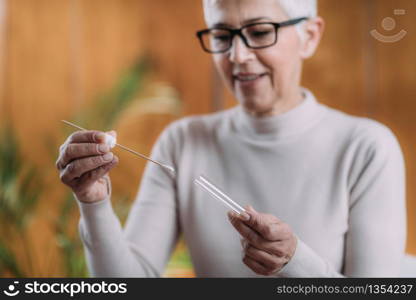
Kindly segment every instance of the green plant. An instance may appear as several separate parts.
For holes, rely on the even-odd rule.
[[[41,173],[35,167],[23,162],[19,144],[11,127],[7,125],[0,131],[0,220],[1,226],[0,249],[0,274],[8,273],[9,275],[18,277],[27,276],[34,273],[32,261],[31,243],[28,233],[28,225],[30,221],[42,190]],[[16,256],[14,249],[11,248],[11,240],[26,248],[24,251],[27,265],[24,269]],[[21,239],[16,242],[16,238]]]

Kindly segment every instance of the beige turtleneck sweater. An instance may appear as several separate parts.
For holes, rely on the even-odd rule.
[[[313,95],[305,89],[305,99],[299,106],[281,115],[258,119],[247,114],[239,107],[211,115],[186,118],[174,123],[165,130],[154,147],[152,158],[175,167],[177,174],[173,176],[156,165],[148,164],[137,196],[124,229],[113,211],[110,199],[93,204],[79,203],[81,213],[80,230],[91,275],[103,277],[154,277],[161,276],[179,235],[183,234],[190,251],[196,275],[203,277],[260,277],[243,264],[238,234],[229,223],[224,207],[192,182],[202,173],[242,206],[251,205],[258,211],[272,214],[289,224],[299,239],[294,257],[275,277],[317,277],[350,276],[359,277],[398,276],[405,243],[405,183],[403,157],[396,138],[388,128],[372,120],[350,116],[317,103]]]

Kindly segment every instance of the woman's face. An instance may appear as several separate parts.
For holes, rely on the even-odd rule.
[[[296,101],[301,101],[300,96],[299,85],[301,70],[301,58],[299,54],[301,45],[300,38],[294,26],[279,28],[278,42],[271,47],[260,49],[248,49],[239,36],[234,37],[232,48],[225,53],[213,54],[214,63],[221,76],[236,98],[248,112],[258,116],[272,115],[287,110],[296,105]],[[280,7],[277,0],[204,0],[204,9],[207,26],[211,28],[220,25],[235,29],[247,24],[258,22],[280,22],[288,20],[283,11]]]

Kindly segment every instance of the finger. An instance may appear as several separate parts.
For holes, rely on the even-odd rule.
[[[66,167],[63,165],[62,164],[62,156],[66,148],[69,143],[69,137],[59,148],[59,153],[58,158],[55,164],[58,170],[60,170],[60,171]]]
[[[247,221],[250,217],[246,212],[238,213],[237,213],[233,211],[228,211],[227,214],[229,218],[235,218],[243,221]]]
[[[91,185],[93,183],[107,175],[109,171],[115,167],[118,164],[119,160],[117,156],[114,156],[113,160],[109,163],[83,174],[77,182],[77,187],[82,189],[85,186]]]
[[[80,177],[85,173],[95,169],[111,162],[114,156],[112,152],[110,152],[104,155],[84,158],[76,160],[68,164],[65,168],[61,173],[61,181],[69,185],[74,179],[78,179]]]
[[[253,207],[249,206],[246,208],[247,214],[251,217],[245,223],[250,227],[260,234],[264,239],[271,241],[275,241],[280,240],[284,236],[281,231],[279,227],[282,223],[278,218],[272,215],[259,213],[255,211]]]
[[[66,141],[60,146],[59,151],[60,149],[60,154],[57,161],[56,162],[56,166],[58,170],[61,170],[65,168],[68,162],[64,163],[61,158],[66,148],[72,143],[103,143],[105,140],[105,134],[101,132],[97,131],[77,131],[70,135]]]
[[[270,272],[276,271],[282,268],[284,261],[279,257],[272,255],[271,254],[267,252],[257,248],[252,245],[248,245],[245,251],[245,254],[261,264]]]
[[[265,239],[255,231],[251,228],[246,225],[245,223],[238,219],[234,219],[231,221],[235,229],[239,232],[242,237],[241,242],[243,249],[250,244],[257,248],[269,253],[273,255],[282,256],[283,251],[281,250],[285,248],[285,243],[280,241],[274,242]]]
[[[77,131],[72,134],[69,138],[69,142],[72,143],[103,143],[105,140],[105,134],[104,132],[96,131]]]
[[[240,243],[244,251],[245,251],[247,247],[249,244],[247,240],[243,238],[241,240],[240,238]]]
[[[242,250],[241,255],[242,253],[242,259],[246,254],[245,255],[246,248],[247,248],[249,244],[247,240],[245,239],[240,239],[241,247],[242,245]]]
[[[89,143],[80,143],[76,144],[69,144],[65,149],[61,155],[61,158],[58,163],[63,169],[66,165],[74,160],[86,157],[102,155],[107,153],[110,151],[110,147],[105,144]]]
[[[238,231],[240,235],[250,243],[256,245],[260,243],[262,239],[262,237],[254,230],[247,225],[233,213],[230,213],[229,215],[228,213],[229,219],[234,228]]]
[[[266,268],[261,264],[250,257],[249,256],[245,256],[243,259],[244,264],[247,266],[256,273],[262,275],[266,276],[270,275],[270,273],[268,269]]]

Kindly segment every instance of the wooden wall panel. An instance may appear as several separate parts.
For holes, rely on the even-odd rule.
[[[62,0],[55,1],[39,0],[21,0],[17,1],[8,1],[6,65],[5,76],[4,104],[6,114],[12,121],[22,147],[24,163],[38,164],[47,183],[51,183],[47,194],[42,195],[42,200],[29,229],[32,244],[31,255],[36,258],[34,262],[38,273],[33,275],[44,276],[47,269],[56,274],[57,270],[57,248],[52,232],[53,217],[56,213],[56,204],[60,199],[57,195],[58,184],[56,179],[56,172],[51,173],[54,159],[51,154],[57,152],[45,146],[45,139],[50,135],[56,135],[60,130],[58,121],[60,113],[71,110],[70,102],[71,88],[69,79],[70,73],[69,52],[69,2]],[[56,262],[51,266],[50,261]],[[22,249],[18,242],[17,247]]]
[[[0,120],[4,118],[5,115],[4,110],[4,83],[5,77],[4,75],[6,66],[5,62],[6,55],[5,50],[6,52],[6,34],[5,36],[6,30],[6,12],[7,8],[6,4],[7,4],[6,0],[0,0]]]
[[[367,33],[362,29],[366,27],[366,12],[362,0],[344,1],[325,1],[319,1],[319,13],[325,20],[326,26],[323,38],[319,47],[315,55],[310,59],[305,61],[303,80],[303,85],[313,91],[319,101],[332,107],[354,114],[363,115],[366,109],[365,92],[365,63],[364,46],[366,42]]]
[[[195,31],[204,27],[201,1],[187,0],[7,0],[8,11],[6,24],[0,24],[0,119],[4,115],[11,117],[23,146],[25,161],[44,166],[49,190],[44,196],[32,230],[41,268],[59,277],[58,255],[50,226],[50,220],[56,217],[56,208],[66,190],[59,181],[52,162],[57,150],[45,147],[45,136],[59,137],[62,127],[58,120],[68,117],[91,102],[98,94],[111,88],[122,73],[141,55],[148,53],[155,64],[152,78],[172,84],[179,92],[183,103],[185,115],[206,113],[215,110],[215,96],[222,98],[222,107],[235,106],[235,99],[220,86],[213,70],[210,56],[202,51],[195,36]],[[409,233],[408,251],[416,254],[416,219],[414,215],[416,203],[416,191],[412,184],[416,177],[415,130],[414,114],[416,46],[414,14],[416,1],[370,0],[320,0],[320,14],[327,20],[327,29],[317,54],[305,64],[304,85],[312,90],[321,102],[353,114],[373,117],[391,127],[399,138],[406,157],[408,181]],[[148,152],[157,134],[170,117],[165,115],[156,120],[148,116],[136,120],[130,115],[117,125],[122,138]],[[387,16],[392,16],[393,8],[404,8],[409,13],[402,17],[394,17],[397,21],[397,29],[404,28],[409,34],[397,44],[382,44],[371,38],[368,32],[376,26],[381,33],[380,22]],[[136,194],[135,186],[123,184],[125,167],[114,173],[114,183],[121,189],[128,189],[129,196]],[[141,141],[134,141],[129,130],[135,126]],[[5,45],[1,44],[1,30],[6,27]],[[143,130],[146,124],[153,124],[152,130]],[[52,251],[45,255],[45,247]]]
[[[57,116],[61,112],[70,109],[69,58],[69,2],[64,0],[53,1],[43,0],[9,1],[7,43],[7,58],[6,83],[4,95],[6,103],[6,108],[15,125],[19,136],[22,141],[29,141],[30,148],[25,148],[25,157],[33,161],[46,162],[45,151],[41,137],[46,130],[56,132]]]
[[[84,103],[95,99],[98,93],[108,90],[111,86],[115,84],[122,72],[130,67],[143,54],[142,50],[146,44],[142,37],[143,29],[145,25],[145,20],[142,15],[143,9],[143,1],[131,0],[106,0],[105,4],[100,0],[75,0],[75,9],[74,13],[76,20],[74,26],[78,27],[77,41],[78,51],[77,63],[79,66],[80,87],[81,91],[81,102]]]
[[[186,115],[206,113],[212,110],[211,104],[212,100],[211,83],[212,76],[211,63],[211,57],[207,55],[201,50],[195,34],[196,31],[205,27],[203,17],[201,1],[189,0],[174,1],[168,0],[160,0],[156,1],[148,0],[143,0],[146,4],[144,13],[147,17],[146,34],[146,47],[156,64],[156,71],[160,79],[165,80],[175,86],[179,91],[184,103],[184,110]]]

